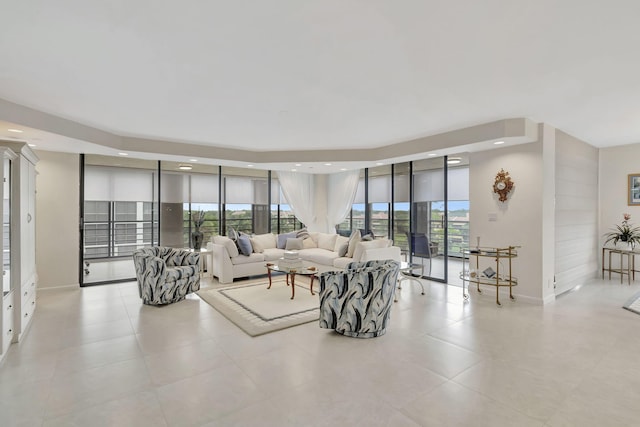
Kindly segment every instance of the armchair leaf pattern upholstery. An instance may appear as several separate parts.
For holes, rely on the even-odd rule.
[[[163,305],[183,300],[187,295],[200,289],[200,253],[168,247],[150,247],[137,250],[133,253],[133,257],[139,289],[140,296],[144,304],[151,305]]]
[[[385,334],[393,302],[399,269],[399,264],[392,260],[376,260],[364,262],[354,262],[349,264],[344,271],[331,271],[320,274],[320,328],[332,329],[341,334],[352,337],[367,338],[377,337]]]

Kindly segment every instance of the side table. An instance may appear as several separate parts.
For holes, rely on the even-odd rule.
[[[631,284],[631,280],[635,280],[635,257],[636,253],[632,250],[607,247],[602,247],[602,277],[604,280],[605,271],[609,272],[608,279],[611,280],[611,273],[620,274],[621,283],[623,283],[623,279],[626,274],[629,286]],[[619,268],[612,268],[612,257],[613,253],[619,255],[620,264]],[[608,263],[605,267],[605,258],[608,254]],[[625,257],[626,259],[626,268],[625,265]]]

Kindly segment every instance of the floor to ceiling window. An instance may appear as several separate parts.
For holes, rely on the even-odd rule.
[[[84,285],[133,279],[135,275],[131,255],[136,249],[153,245],[158,243],[157,178],[157,162],[141,160],[92,155],[86,155],[84,159],[84,187],[82,217],[82,270],[79,281]]]
[[[222,167],[222,181],[223,195],[222,199],[224,215],[222,216],[224,232],[230,227],[248,234],[263,234],[269,232],[271,215],[269,201],[268,186],[268,171],[227,167]]]
[[[161,245],[179,248],[194,248],[195,219],[203,214],[204,220],[198,231],[203,233],[201,247],[205,247],[213,235],[219,234],[219,185],[218,166],[180,163],[161,161]]]
[[[391,220],[392,186],[391,165],[385,165],[368,169],[368,215],[370,223],[369,229],[371,230],[376,238],[391,238]]]
[[[395,246],[399,246],[404,254],[408,254],[409,246],[408,235],[410,231],[410,190],[411,166],[409,162],[395,164],[393,170],[393,226],[393,238]]]

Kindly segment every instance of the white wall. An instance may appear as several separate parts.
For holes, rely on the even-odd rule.
[[[556,224],[555,231],[556,253],[555,260],[556,294],[561,294],[595,277],[598,271],[598,249],[599,245],[598,232],[598,149],[563,132],[556,131]]]
[[[73,285],[78,286],[79,229],[78,225],[79,211],[79,158],[77,154],[62,153],[38,150],[36,154],[40,159],[36,166],[38,173],[36,181],[36,262],[39,279],[39,288]]]
[[[543,142],[531,143],[470,154],[469,184],[470,204],[470,242],[473,247],[479,235],[481,246],[505,247],[511,245],[522,246],[518,251],[518,258],[513,261],[513,273],[518,279],[518,286],[513,289],[514,295],[523,301],[541,304],[545,302],[546,295],[543,291],[549,278],[543,276],[543,247],[550,245],[543,240],[543,225],[550,215],[543,216],[543,207],[544,197],[553,198],[553,194],[544,196]],[[500,202],[492,188],[496,175],[502,168],[509,173],[516,186],[505,203]],[[501,301],[508,300],[508,291],[502,288]],[[495,287],[488,287],[488,295],[495,291]],[[495,216],[496,221],[491,221],[489,216]],[[554,218],[550,218],[552,227]]]

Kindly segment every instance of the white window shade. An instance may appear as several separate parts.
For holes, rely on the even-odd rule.
[[[369,178],[369,186],[368,184],[369,195],[368,199],[369,203],[387,203],[391,202],[391,179],[389,175],[385,176],[373,177]]]
[[[252,203],[260,205],[268,205],[268,184],[267,179],[253,179],[254,195],[254,199]]]
[[[410,184],[409,175],[394,175],[394,198],[396,203],[400,203],[404,202],[408,203],[410,200]]]
[[[414,174],[414,202],[440,201],[444,199],[444,187],[443,170],[439,169],[438,170],[434,170],[418,172]]]
[[[360,179],[358,183],[358,185],[356,193],[353,204],[360,204],[365,203],[365,190],[364,179]]]
[[[236,204],[240,203],[245,204],[252,204],[254,201],[254,187],[253,180],[248,177],[224,177],[225,203],[230,204]]]
[[[191,181],[191,201],[195,203],[218,203],[219,191],[219,175],[196,174],[190,175]]]
[[[449,169],[448,182],[448,200],[469,200],[469,168],[465,167],[466,168],[461,168]]]
[[[286,201],[285,201],[283,196],[282,195],[281,187],[279,181],[276,179],[272,179],[271,184],[271,204],[286,204]]]
[[[167,173],[163,172],[161,176],[161,196],[160,201],[163,203],[183,203],[188,201],[188,176],[183,174],[175,173]]]
[[[85,200],[128,201],[154,201],[154,185],[155,171],[150,170],[108,167],[87,165],[85,169]]]

